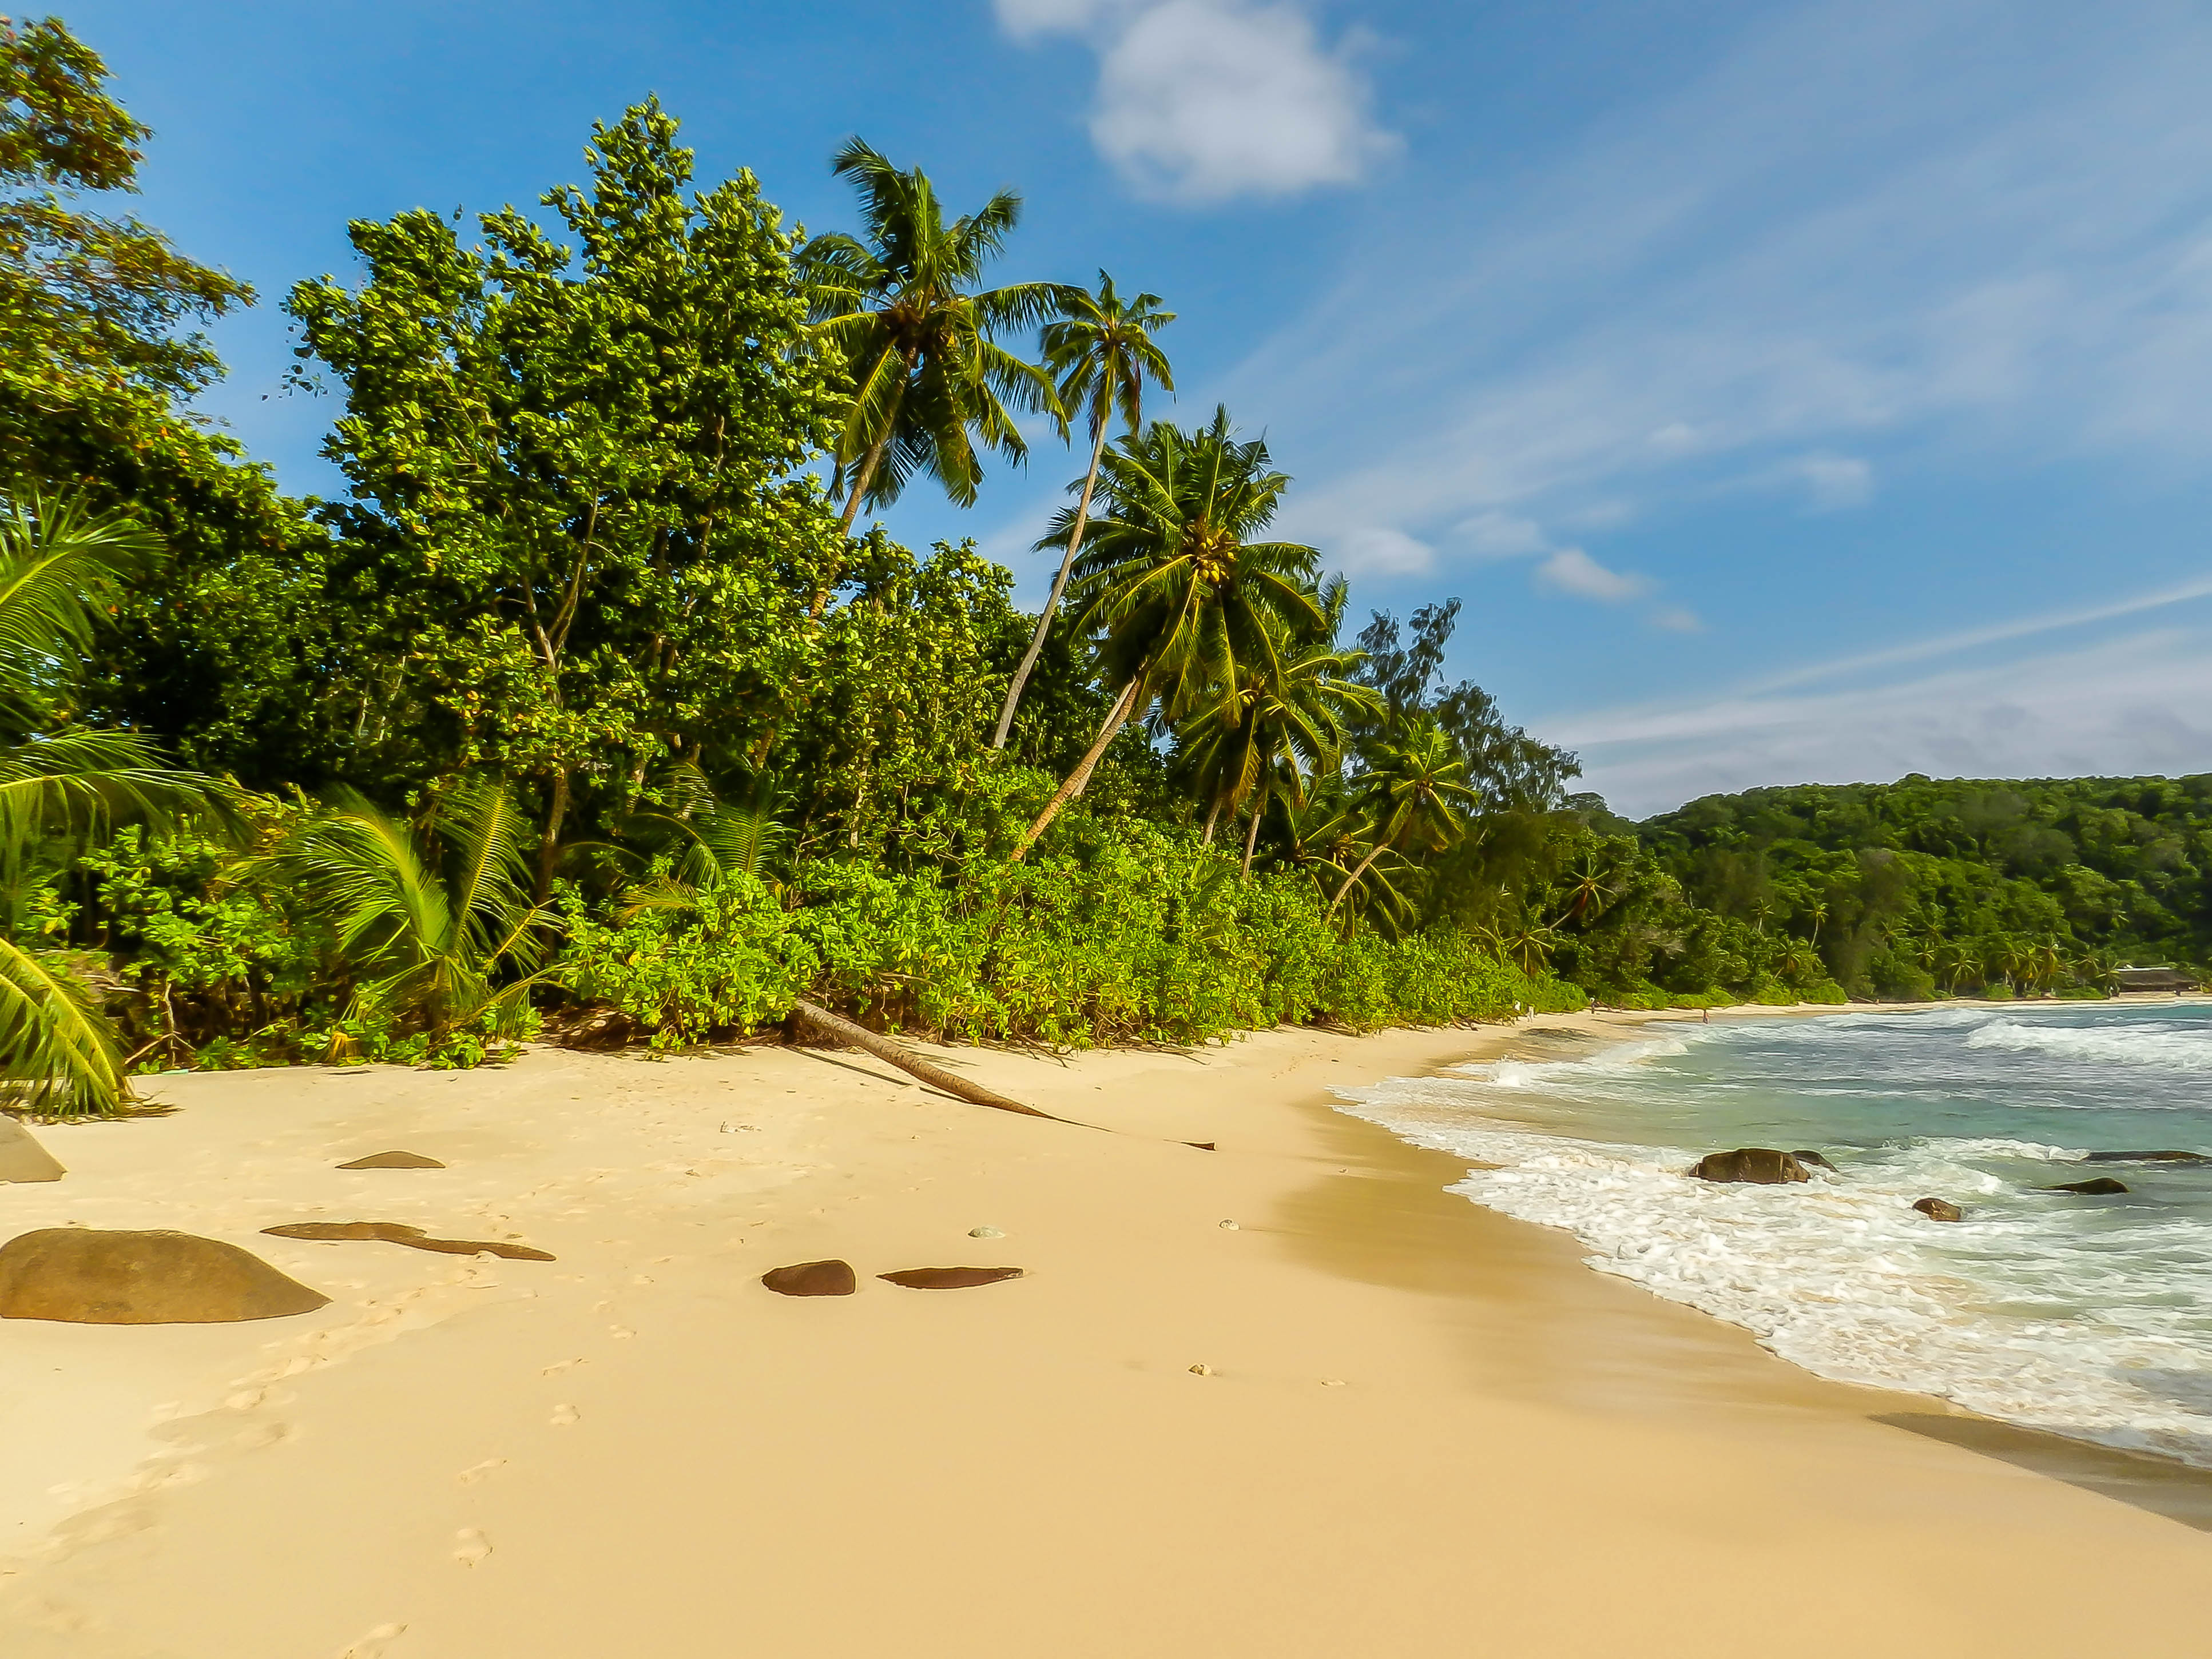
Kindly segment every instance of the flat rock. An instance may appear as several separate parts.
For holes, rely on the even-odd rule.
[[[149,1324],[222,1322],[272,1318],[313,1311],[331,1300],[240,1248],[227,1243],[172,1231],[125,1231],[68,1227],[40,1230],[19,1236],[0,1248],[0,1317],[101,1324]]]
[[[66,1171],[25,1127],[12,1117],[0,1114],[0,1182],[43,1182],[59,1179]]]
[[[435,1238],[426,1236],[422,1229],[391,1222],[360,1221],[345,1223],[301,1223],[262,1229],[269,1236],[327,1242],[386,1242],[431,1252],[452,1255],[488,1254],[506,1259],[550,1261],[556,1259],[552,1254],[513,1243]]]
[[[337,1169],[349,1170],[393,1169],[425,1170],[447,1168],[443,1163],[410,1152],[393,1150],[371,1155],[337,1165]]]
[[[1025,1269],[1017,1267],[940,1267],[901,1270],[877,1275],[880,1279],[908,1288],[929,1289],[963,1288],[981,1285],[1024,1276]]]
[[[775,1268],[762,1275],[762,1285],[780,1295],[797,1297],[841,1296],[854,1294],[858,1281],[854,1268],[844,1261],[834,1259],[797,1264]]]
[[[2161,1163],[2212,1164],[2212,1156],[2193,1152],[2172,1150],[2145,1150],[2142,1151],[2106,1151],[2087,1152],[2083,1161],[2088,1163]]]
[[[2127,1194],[2130,1189],[2123,1182],[2109,1177],[2098,1177],[2081,1182],[2062,1184],[2041,1188],[2045,1191],[2069,1193],[2085,1195],[2110,1195]]]
[[[1815,1151],[1799,1149],[1792,1152],[1790,1155],[1802,1165],[1808,1168],[1816,1167],[1835,1173],[1840,1173],[1840,1170],[1822,1154]]]
[[[1963,1211],[1958,1205],[1939,1198],[1929,1197],[1916,1201],[1911,1208],[1937,1222],[1958,1222],[1963,1219]]]
[[[1765,1148],[1740,1148],[1733,1151],[1706,1155],[1691,1172],[1693,1176],[1710,1182],[1774,1184],[1808,1182],[1809,1176],[1796,1157],[1788,1152]]]

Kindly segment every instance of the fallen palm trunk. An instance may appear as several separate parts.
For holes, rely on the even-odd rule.
[[[793,1004],[794,1015],[829,1036],[878,1058],[933,1087],[967,1103],[1059,1121],[1069,1121],[1008,1098],[931,1062],[902,1045],[809,1002],[799,1000]]]

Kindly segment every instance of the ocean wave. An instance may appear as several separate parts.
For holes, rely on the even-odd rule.
[[[1589,1248],[1590,1266],[1747,1329],[1775,1354],[1833,1380],[1930,1394],[1993,1417],[2212,1468],[2212,1231],[2151,1209],[2084,1232],[2081,1208],[1980,1166],[1990,1162],[2071,1163],[2080,1149],[2006,1137],[1927,1137],[1850,1154],[1845,1174],[1788,1188],[1711,1184],[1685,1178],[1695,1150],[1589,1141],[1479,1115],[1482,1090],[1431,1078],[1345,1092],[1346,1109],[1414,1142],[1498,1168],[1474,1170],[1451,1190],[1509,1215],[1571,1231]],[[1935,1226],[1909,1208],[1916,1198],[1947,1195],[1979,1211],[1970,1227]]]
[[[2212,1032],[2203,1029],[2067,1026],[1992,1017],[1965,1038],[1967,1048],[2040,1054],[2098,1063],[2151,1067],[2179,1072],[2212,1072]]]

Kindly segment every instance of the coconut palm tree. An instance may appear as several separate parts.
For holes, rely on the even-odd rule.
[[[1423,719],[1379,746],[1363,780],[1363,791],[1376,824],[1375,846],[1350,875],[1330,907],[1331,914],[1385,848],[1402,854],[1447,847],[1464,832],[1459,812],[1479,805],[1479,798],[1465,781],[1465,761],[1448,734],[1433,720]]]
[[[834,451],[840,481],[848,489],[840,526],[848,534],[863,503],[879,508],[895,500],[917,470],[935,477],[957,505],[973,505],[981,472],[975,441],[1015,461],[1027,453],[1012,410],[1060,412],[1049,376],[997,343],[998,335],[1036,324],[1060,304],[1061,285],[1031,282],[980,291],[975,286],[1019,218],[1021,198],[1001,190],[975,212],[947,223],[933,184],[919,168],[903,173],[857,137],[836,153],[832,171],[854,183],[860,198],[865,240],[837,232],[817,236],[799,251],[796,264],[811,307],[811,337],[841,354],[855,386]]]
[[[353,793],[341,793],[299,827],[266,862],[266,872],[285,881],[330,923],[355,981],[354,1015],[391,1021],[438,1042],[471,1028],[488,1027],[495,1036],[513,1033],[532,988],[543,980],[549,917],[529,899],[532,828],[503,790],[489,781],[471,780],[446,798],[425,835]]]
[[[1338,647],[1331,637],[1300,647],[1285,641],[1256,661],[1237,696],[1242,714],[1227,726],[1210,709],[1183,732],[1188,754],[1212,799],[1207,828],[1224,811],[1233,817],[1249,806],[1241,873],[1249,877],[1260,826],[1270,803],[1279,797],[1295,803],[1304,799],[1309,778],[1334,765],[1346,744],[1348,718],[1381,714],[1382,695],[1347,678],[1365,653]],[[1342,610],[1343,587],[1340,580],[1323,595],[1323,609],[1334,618]]]
[[[157,817],[217,805],[220,794],[209,780],[167,768],[157,747],[143,734],[93,729],[71,723],[70,704],[98,624],[159,553],[159,541],[125,514],[93,513],[77,498],[25,493],[0,507],[0,854],[11,889],[44,842],[55,835],[97,831],[120,817]],[[125,1061],[91,990],[55,954],[27,948],[0,933],[0,1089],[39,1115],[82,1115],[112,1114],[131,1103]]]
[[[1044,325],[1041,339],[1045,367],[1058,378],[1054,396],[1070,417],[1079,407],[1085,411],[1091,440],[1091,453],[1054,581],[1024,656],[1012,677],[991,746],[1003,749],[1028,678],[1042,648],[1080,545],[1111,420],[1117,411],[1132,435],[1141,430],[1142,391],[1147,377],[1171,393],[1172,371],[1152,336],[1176,317],[1161,309],[1158,296],[1145,293],[1124,303],[1111,277],[1102,270],[1096,295],[1072,287],[1060,291],[1060,317]],[[1039,550],[1057,543],[1049,536],[1036,545]]]
[[[1179,725],[1206,712],[1227,726],[1239,715],[1238,691],[1256,667],[1275,672],[1285,639],[1322,634],[1327,621],[1314,580],[1320,555],[1308,545],[1251,539],[1270,523],[1290,478],[1272,468],[1263,441],[1236,442],[1224,406],[1208,428],[1188,433],[1161,421],[1121,440],[1102,462],[1098,512],[1089,518],[1075,571],[1081,631],[1096,636],[1100,674],[1117,696],[1099,735],[1029,829],[1012,856],[1020,859],[1069,799],[1079,794],[1121,726],[1158,701],[1166,720]],[[1070,530],[1074,511],[1063,508],[1053,533]]]

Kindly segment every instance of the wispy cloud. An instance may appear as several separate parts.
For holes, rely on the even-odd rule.
[[[1566,547],[1555,551],[1536,566],[1534,578],[1539,585],[1578,597],[1609,603],[1620,603],[1641,598],[1650,592],[1652,585],[1648,577],[1614,571],[1601,565],[1580,547]]]
[[[1710,699],[1624,706],[1538,723],[1542,736],[1581,751],[1590,783],[1621,810],[1639,817],[1706,793],[1785,782],[1888,781],[1909,772],[1972,776],[2176,774],[2212,769],[2212,629],[2199,611],[2150,630],[2062,645],[2053,636],[2212,599],[2212,578],[2094,607],[2054,612],[1815,665]],[[1918,675],[1824,690],[1801,690],[1912,662],[1932,664],[1950,657],[1955,665]],[[2047,648],[1997,661],[1972,661],[1990,646],[2044,638]]]
[[[1615,112],[1577,149],[1508,177],[1474,209],[1444,206],[1361,245],[1329,299],[1254,355],[1231,387],[1237,406],[1266,409],[1282,449],[1306,453],[1300,519],[1318,529],[1385,526],[1430,543],[1441,560],[1490,556],[1480,526],[1531,524],[1547,543],[1575,539],[1593,508],[1628,519],[1718,492],[1787,486],[1815,510],[1846,510],[1873,495],[1875,444],[1933,453],[1969,449],[2029,465],[2062,455],[2212,457],[2212,14],[2168,0],[2119,0],[2090,28],[2070,6],[1982,0],[1819,0],[1775,10],[1707,71],[1662,103]],[[1409,299],[1403,271],[1446,273]]]
[[[1293,0],[995,0],[1000,21],[1018,40],[1063,32],[1085,37],[1097,52],[1100,78],[1089,128],[1097,149],[1133,186],[1150,194],[1190,203],[1216,202],[1243,195],[1281,196],[1357,179],[1399,143],[1372,120],[1368,82],[1357,67],[1358,37],[1325,43],[1306,9]]]

